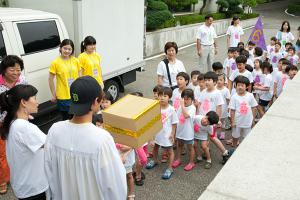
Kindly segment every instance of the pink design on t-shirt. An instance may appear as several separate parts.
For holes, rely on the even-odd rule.
[[[185,118],[183,114],[181,114],[179,118],[179,120],[180,124],[184,124],[185,122]]]
[[[173,103],[173,108],[174,106],[175,110],[179,110],[178,109],[180,106],[180,99],[178,98],[176,98]]]
[[[274,50],[272,47],[270,50],[270,52],[271,54]]]
[[[235,39],[238,40],[239,39],[239,35],[237,34],[235,34]]]
[[[294,64],[294,60],[292,56],[289,60],[292,64]]]
[[[277,57],[275,55],[272,59],[272,63],[277,63]]]
[[[206,98],[203,102],[203,111],[206,113],[210,111],[210,101]]]
[[[287,79],[287,76],[286,75],[282,78],[281,83],[282,87],[283,87]]]
[[[161,113],[161,119],[163,124],[165,124],[167,116],[167,114],[165,113]]]
[[[260,81],[260,76],[258,75],[256,75],[255,80],[254,79],[255,83],[260,83],[261,79]]]
[[[240,114],[243,115],[247,115],[248,111],[248,107],[246,102],[242,102],[240,105]]]
[[[194,132],[199,132],[200,130],[200,124],[196,123],[194,125]]]
[[[234,70],[238,69],[237,68],[236,62],[233,62],[231,65],[231,69]]]

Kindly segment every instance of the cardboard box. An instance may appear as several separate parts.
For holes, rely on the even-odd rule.
[[[152,140],[157,133],[162,129],[161,114],[159,101],[131,95],[127,95],[115,103],[110,107],[102,111],[104,125],[103,126],[107,131],[111,133],[114,138],[115,142],[129,146],[135,148],[139,147],[143,145],[150,140]]]

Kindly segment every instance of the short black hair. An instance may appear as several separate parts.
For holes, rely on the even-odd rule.
[[[189,83],[190,79],[189,75],[185,72],[179,72],[176,76],[176,78],[181,77],[182,77],[186,80],[184,81],[187,81],[187,85]]]
[[[217,82],[218,78],[218,76],[215,72],[211,71],[208,71],[208,72],[204,74],[204,79],[211,79],[214,81],[212,82]]]
[[[191,78],[195,75],[199,76],[201,73],[199,70],[193,70],[191,73]]]
[[[236,62],[237,64],[240,63],[246,64],[247,60],[246,56],[242,55],[241,55],[236,58]]]
[[[289,46],[293,46],[294,45],[290,42],[287,42],[285,45],[285,47],[289,45]]]
[[[285,59],[283,60],[282,61],[282,65],[291,65],[291,62],[289,60]],[[279,61],[280,61],[280,60],[279,59]]]
[[[262,66],[262,61],[259,59],[254,59],[254,63],[256,60],[259,62],[260,69]]]
[[[228,49],[228,53],[232,53],[238,50],[237,49],[236,47],[229,47]]]
[[[112,95],[111,96],[110,92],[107,91],[107,93],[106,91],[104,97],[103,95],[103,100],[107,100],[111,102],[112,105],[114,103],[114,99]]]
[[[210,125],[213,125],[218,123],[219,122],[219,118],[218,114],[214,111],[209,111],[206,115]]]
[[[277,39],[274,35],[273,38],[272,36],[270,40],[275,41],[276,43]]]
[[[164,50],[165,54],[167,54],[167,50],[173,47],[175,49],[176,55],[178,52],[178,47],[176,42],[167,42],[165,45]]]
[[[204,73],[203,75],[202,73],[198,75],[197,80],[200,81],[200,80],[204,80]]]
[[[218,77],[222,77],[225,82],[226,80],[226,76],[223,72],[222,74],[218,74]]]
[[[266,61],[265,60],[262,64],[262,69],[263,73],[266,68],[271,74],[273,71],[273,69],[272,64]]]
[[[154,92],[158,93],[163,87],[162,85],[157,85],[153,88],[152,92]]]
[[[239,83],[245,84],[247,88],[250,84],[250,81],[247,77],[240,75],[238,76],[234,79],[234,81],[236,84],[237,85]]]
[[[5,74],[7,68],[9,67],[13,67],[16,65],[14,64],[19,64],[22,72],[23,68],[24,70],[24,63],[22,59],[15,55],[8,55],[4,57],[0,65],[0,74],[3,75]]]
[[[286,22],[288,26],[287,32],[290,32],[290,23],[287,21],[283,21],[283,23],[282,23],[280,31],[282,32],[283,31],[283,27]]]
[[[263,51],[261,47],[255,47],[255,51],[254,49],[255,55],[260,56],[264,55],[263,54]]]
[[[245,56],[247,59],[250,57],[249,51],[248,51],[244,49],[243,49],[240,54],[241,55]]]
[[[276,46],[276,44],[280,46],[281,48],[282,44],[278,41],[276,41],[275,44]]]
[[[248,43],[248,47],[250,44],[251,46],[255,46],[255,43],[251,41],[249,41]]]
[[[193,90],[188,88],[188,89],[183,90],[181,94],[181,98],[187,97],[188,98],[192,98],[190,99],[194,100],[194,91]]]
[[[249,71],[249,72],[253,72],[253,67],[251,65],[247,64],[245,65],[245,69]]]
[[[295,54],[295,51],[296,53],[295,47],[291,46],[288,48],[288,51],[293,50]]]
[[[168,87],[163,87],[159,90],[158,94],[159,96],[162,95],[168,95],[170,99],[172,97],[172,93],[173,93],[172,89]]]
[[[242,45],[244,46],[244,42],[239,42],[237,46],[238,47]]]
[[[280,58],[278,62],[289,61],[285,58],[281,58],[281,60]]]
[[[223,69],[223,66],[221,62],[214,62],[212,65],[212,67],[213,71],[214,71],[218,70]]]
[[[93,114],[92,118],[92,122],[95,126],[96,124],[96,122],[103,123],[103,118],[102,114]]]
[[[286,74],[287,73],[290,71],[298,71],[298,70],[297,66],[293,65],[288,65],[285,70]]]
[[[209,18],[213,18],[213,15],[209,14],[205,16],[205,20],[208,20]]]

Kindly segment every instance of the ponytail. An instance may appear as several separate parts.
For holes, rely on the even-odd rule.
[[[81,54],[82,53],[85,51],[85,47],[84,42],[83,40],[80,45]]]
[[[23,99],[27,101],[30,97],[35,96],[37,93],[37,89],[34,87],[30,85],[23,85],[21,84],[14,87],[7,91],[0,94],[0,105],[1,115],[5,115],[3,123],[1,127],[0,128],[0,135],[2,139],[7,139],[11,122],[16,118],[16,114],[19,108],[21,100]]]

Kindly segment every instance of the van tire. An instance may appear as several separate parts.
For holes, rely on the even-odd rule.
[[[107,80],[105,83],[104,90],[105,92],[109,92],[112,96],[115,102],[119,97],[120,91],[120,87],[117,81],[113,80]]]

